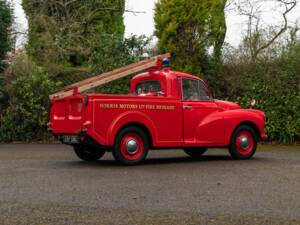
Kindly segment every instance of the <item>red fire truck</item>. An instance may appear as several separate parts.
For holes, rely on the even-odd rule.
[[[169,53],[139,62],[72,85],[60,92],[50,96],[52,103],[49,128],[62,143],[72,145],[77,156],[82,160],[91,161],[99,160],[107,152],[111,152],[117,161],[126,165],[134,165],[144,161],[149,149],[182,149],[191,157],[200,157],[208,148],[217,147],[228,147],[230,153],[234,159],[250,159],[255,153],[258,141],[267,137],[264,132],[265,120],[265,114],[259,110],[242,109],[238,104],[214,99],[204,81],[197,77],[184,73],[169,70]],[[133,78],[131,82],[130,93],[126,95],[80,94],[87,90],[123,77],[146,70]]]

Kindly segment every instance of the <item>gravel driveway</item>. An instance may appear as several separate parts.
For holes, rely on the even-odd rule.
[[[270,146],[260,146],[255,158],[249,161],[233,161],[226,150],[212,149],[200,160],[192,160],[181,151],[167,150],[150,152],[148,159],[145,164],[134,167],[125,167],[117,165],[112,159],[111,154],[107,153],[103,160],[95,163],[83,162],[76,158],[70,147],[62,145],[30,145],[17,144],[13,145],[0,145],[0,224],[7,225],[29,225],[53,224],[57,225],[108,224],[116,225],[121,224],[151,224],[155,225],[164,224],[228,224],[232,225],[261,224],[295,224],[300,225],[300,147]]]

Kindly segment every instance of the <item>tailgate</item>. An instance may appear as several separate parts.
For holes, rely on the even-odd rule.
[[[50,116],[50,128],[54,134],[77,134],[81,132],[83,128],[83,124],[85,121],[84,96],[74,96],[62,99],[53,100],[52,105]]]

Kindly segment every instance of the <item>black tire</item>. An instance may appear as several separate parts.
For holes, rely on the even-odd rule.
[[[146,158],[148,153],[149,147],[149,139],[143,130],[139,128],[135,127],[127,127],[125,128],[119,132],[116,138],[115,145],[112,151],[113,157],[114,155],[115,160],[124,165],[136,165],[142,163]],[[133,145],[133,149],[129,150],[128,148],[128,144],[130,141],[134,141],[135,145]]]
[[[105,150],[94,146],[84,145],[75,145],[73,146],[75,154],[81,159],[85,161],[96,161],[103,157],[106,151]]]
[[[229,151],[233,159],[243,160],[247,160],[252,158],[254,155],[256,151],[257,147],[258,139],[257,135],[255,131],[251,126],[245,125],[240,125],[234,132],[232,136],[230,145],[229,146]],[[241,139],[245,136],[248,140],[248,145],[244,143],[243,144]]]
[[[205,147],[191,147],[193,148],[188,148],[184,149],[184,152],[188,155],[193,158],[200,158],[208,149]]]

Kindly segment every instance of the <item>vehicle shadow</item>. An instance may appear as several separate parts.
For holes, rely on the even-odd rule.
[[[151,166],[156,165],[160,165],[185,164],[201,164],[209,162],[245,162],[247,161],[243,161],[233,160],[230,156],[224,155],[205,155],[198,159],[195,159],[188,156],[162,157],[161,158],[157,157],[153,158],[149,157],[146,161],[139,165],[136,166],[139,167],[145,167],[151,165]],[[119,163],[112,159],[103,159],[95,162],[75,161],[68,162],[66,163],[70,166],[79,167],[123,167],[125,166],[119,164]],[[246,162],[256,161],[256,162],[262,158],[254,158]]]
[[[188,156],[177,157],[163,158],[148,158],[144,163],[144,165],[159,164],[170,164],[177,163],[175,164],[182,163],[195,163],[213,161],[226,161],[231,160],[233,159],[229,156],[223,155],[205,155],[199,158],[192,158]]]

